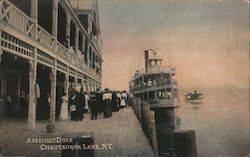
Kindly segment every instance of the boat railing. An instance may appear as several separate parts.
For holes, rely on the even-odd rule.
[[[136,74],[151,73],[170,73],[172,69],[172,72],[175,71],[175,67],[173,66],[161,66],[157,65],[155,66],[150,67],[146,68],[143,68],[136,71]]]
[[[161,87],[167,86],[171,86],[171,80],[169,79],[165,79],[163,80],[156,80],[152,81],[152,84],[150,84],[143,82],[145,83],[140,83],[140,84],[133,87],[130,87],[134,90],[138,90],[150,88]],[[176,85],[177,85],[177,80],[173,80],[173,84]]]

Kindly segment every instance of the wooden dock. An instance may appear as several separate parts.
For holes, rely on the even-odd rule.
[[[27,127],[27,123],[25,119],[6,119],[2,121],[2,148],[1,148],[3,156],[22,156],[31,157],[37,156],[49,157],[61,157],[61,150],[51,150],[49,151],[41,150],[41,144],[32,144],[26,143],[28,138],[39,138],[43,139],[48,138],[60,137],[64,134],[70,132],[93,132],[95,137],[95,144],[106,144],[104,143],[112,144],[112,149],[95,150],[95,157],[153,157],[155,156],[151,147],[147,139],[142,130],[139,122],[135,115],[131,107],[113,113],[113,117],[105,119],[101,117],[96,120],[90,120],[90,114],[85,114],[85,118],[81,121],[56,121],[56,132],[50,134],[46,133],[46,129],[47,121],[38,121],[36,130],[32,131],[28,131]]]

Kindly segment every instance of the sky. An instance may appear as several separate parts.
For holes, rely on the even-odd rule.
[[[100,22],[103,44],[103,88],[107,87],[116,90],[128,89],[128,82],[132,77],[136,69],[144,67],[144,50],[152,48],[157,49],[160,56],[164,59],[164,64],[169,66],[169,56],[171,51],[171,64],[177,67],[177,78],[180,88],[194,88],[198,89],[205,88],[249,88],[249,2],[246,0],[182,0],[184,1],[171,0],[99,0],[99,12]]]

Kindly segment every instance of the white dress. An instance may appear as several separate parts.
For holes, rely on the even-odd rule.
[[[89,103],[88,105],[89,99],[89,95],[87,94],[85,94],[85,109],[89,111]]]
[[[125,99],[122,99],[121,102],[120,106],[125,107],[126,106]]]
[[[68,101],[66,96],[65,96],[61,97],[62,102],[61,107],[61,109],[59,119],[62,120],[67,120],[68,118],[68,102],[67,104]]]

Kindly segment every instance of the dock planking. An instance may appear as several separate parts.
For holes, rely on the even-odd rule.
[[[24,119],[4,119],[2,125],[3,136],[2,143],[2,155],[10,155],[14,156],[19,155],[30,157],[28,156],[34,156],[61,157],[61,151],[59,150],[44,151],[40,149],[40,144],[29,144],[25,143],[28,138],[51,138],[61,136],[66,133],[73,132],[93,132],[95,137],[95,144],[112,144],[113,149],[95,150],[95,157],[141,157],[139,156],[148,157],[153,157],[155,156],[145,135],[142,130],[139,122],[135,115],[131,107],[122,109],[118,112],[115,112],[111,118],[104,118],[100,117],[96,120],[90,120],[90,114],[85,114],[85,118],[81,121],[56,121],[56,133],[46,133],[46,127],[47,121],[37,121],[36,130],[32,131],[27,130],[27,121]],[[9,130],[15,130],[14,132]]]

